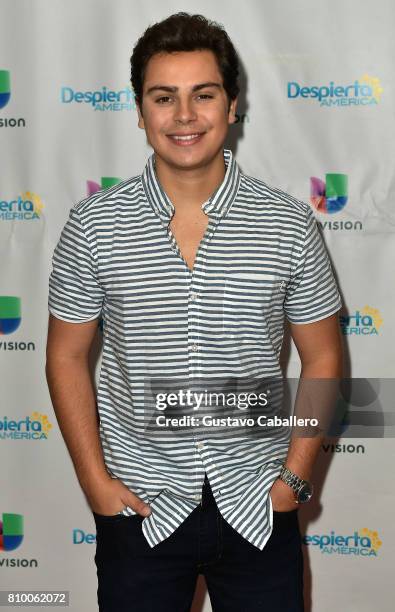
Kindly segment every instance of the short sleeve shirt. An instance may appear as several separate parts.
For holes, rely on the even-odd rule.
[[[49,310],[55,317],[74,324],[103,318],[103,350],[97,399],[101,441],[107,470],[151,506],[151,514],[142,521],[143,532],[151,547],[168,538],[200,502],[205,472],[208,476],[218,508],[227,522],[252,544],[262,550],[271,534],[273,523],[270,490],[287,455],[289,440],[233,436],[175,436],[171,444],[164,434],[151,436],[140,426],[147,380],[184,381],[194,377],[204,381],[282,376],[279,360],[286,318],[293,324],[306,324],[329,317],[340,309],[341,301],[327,252],[309,205],[242,173],[230,150],[223,150],[226,172],[222,184],[201,207],[208,216],[208,227],[198,248],[192,272],[188,267],[168,226],[175,209],[164,191],[155,172],[155,155],[150,156],[143,173],[84,199],[73,206],[53,255],[53,265],[49,285]],[[128,506],[121,514],[136,514]]]

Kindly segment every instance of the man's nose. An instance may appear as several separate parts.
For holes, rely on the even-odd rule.
[[[175,121],[179,121],[180,122],[185,123],[196,120],[197,116],[196,111],[193,105],[193,101],[189,99],[179,99],[175,107],[175,112],[174,117]]]

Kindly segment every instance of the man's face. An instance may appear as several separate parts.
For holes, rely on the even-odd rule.
[[[147,66],[143,86],[143,98],[141,108],[138,108],[139,121],[138,125],[146,131],[147,139],[158,157],[170,167],[180,169],[195,169],[209,164],[222,149],[230,123],[235,122],[236,100],[232,101],[229,109],[229,101],[223,85],[223,79],[213,53],[207,50],[198,51],[157,54],[150,59]]]

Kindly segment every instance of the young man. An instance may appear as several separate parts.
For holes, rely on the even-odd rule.
[[[79,202],[72,209],[54,254],[50,281],[47,377],[57,419],[94,517],[97,531],[98,604],[102,612],[156,611],[185,612],[190,609],[198,574],[204,574],[214,612],[268,611],[291,612],[303,610],[303,564],[296,502],[306,501],[311,495],[309,480],[321,441],[320,437],[284,439],[195,433],[149,432],[144,419],[148,388],[153,380],[176,389],[190,379],[205,381],[262,379],[281,376],[279,361],[285,313],[302,363],[302,377],[327,379],[341,377],[341,345],[337,313],[341,304],[329,261],[309,206],[241,172],[230,151],[223,149],[229,125],[235,121],[238,69],[236,52],[224,29],[200,16],[180,13],[150,27],[139,40],[131,56],[132,82],[138,107],[138,121],[154,151],[142,174]],[[89,375],[88,354],[101,315],[103,319],[103,355],[97,399]],[[96,418],[96,399],[101,423]]]

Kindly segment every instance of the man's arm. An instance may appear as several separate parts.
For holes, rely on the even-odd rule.
[[[320,321],[306,324],[291,324],[291,335],[298,351],[301,362],[301,385],[303,390],[303,379],[337,379],[341,379],[343,374],[343,347],[338,317],[337,313]],[[305,437],[298,435],[292,435],[285,464],[289,469],[300,477],[306,480],[310,479],[315,461],[326,433],[320,433],[313,437]],[[285,510],[295,506],[293,490],[279,479],[274,484],[271,490],[271,497],[276,510]],[[321,389],[325,392],[325,383],[317,381],[314,391],[319,395]],[[327,415],[321,414],[324,422]],[[332,383],[328,380],[329,391]],[[325,397],[321,403],[325,406]],[[305,416],[309,416],[306,411]]]
[[[301,362],[301,379],[320,379],[341,380],[343,373],[343,348],[338,317],[337,313],[327,318],[315,323],[300,325],[291,324],[291,334],[299,354]],[[326,431],[313,437],[296,436],[292,437],[286,461],[286,466],[305,480],[309,480],[316,459]],[[324,381],[318,380],[316,386],[312,385],[312,392],[317,398],[317,403],[325,409],[325,397],[321,397],[326,391],[331,392],[331,384],[327,388]],[[326,424],[328,414],[324,412],[317,416]],[[333,396],[334,386],[332,386],[332,398]]]
[[[75,468],[78,479],[92,509],[100,514],[115,514],[130,505],[136,512],[145,516],[150,513],[148,506],[117,479],[113,479],[106,469],[100,440],[94,388],[92,383],[88,361],[90,348],[97,330],[98,320],[79,323],[71,323],[58,319],[51,314],[49,318],[47,348],[46,375],[51,398],[58,423]]]

